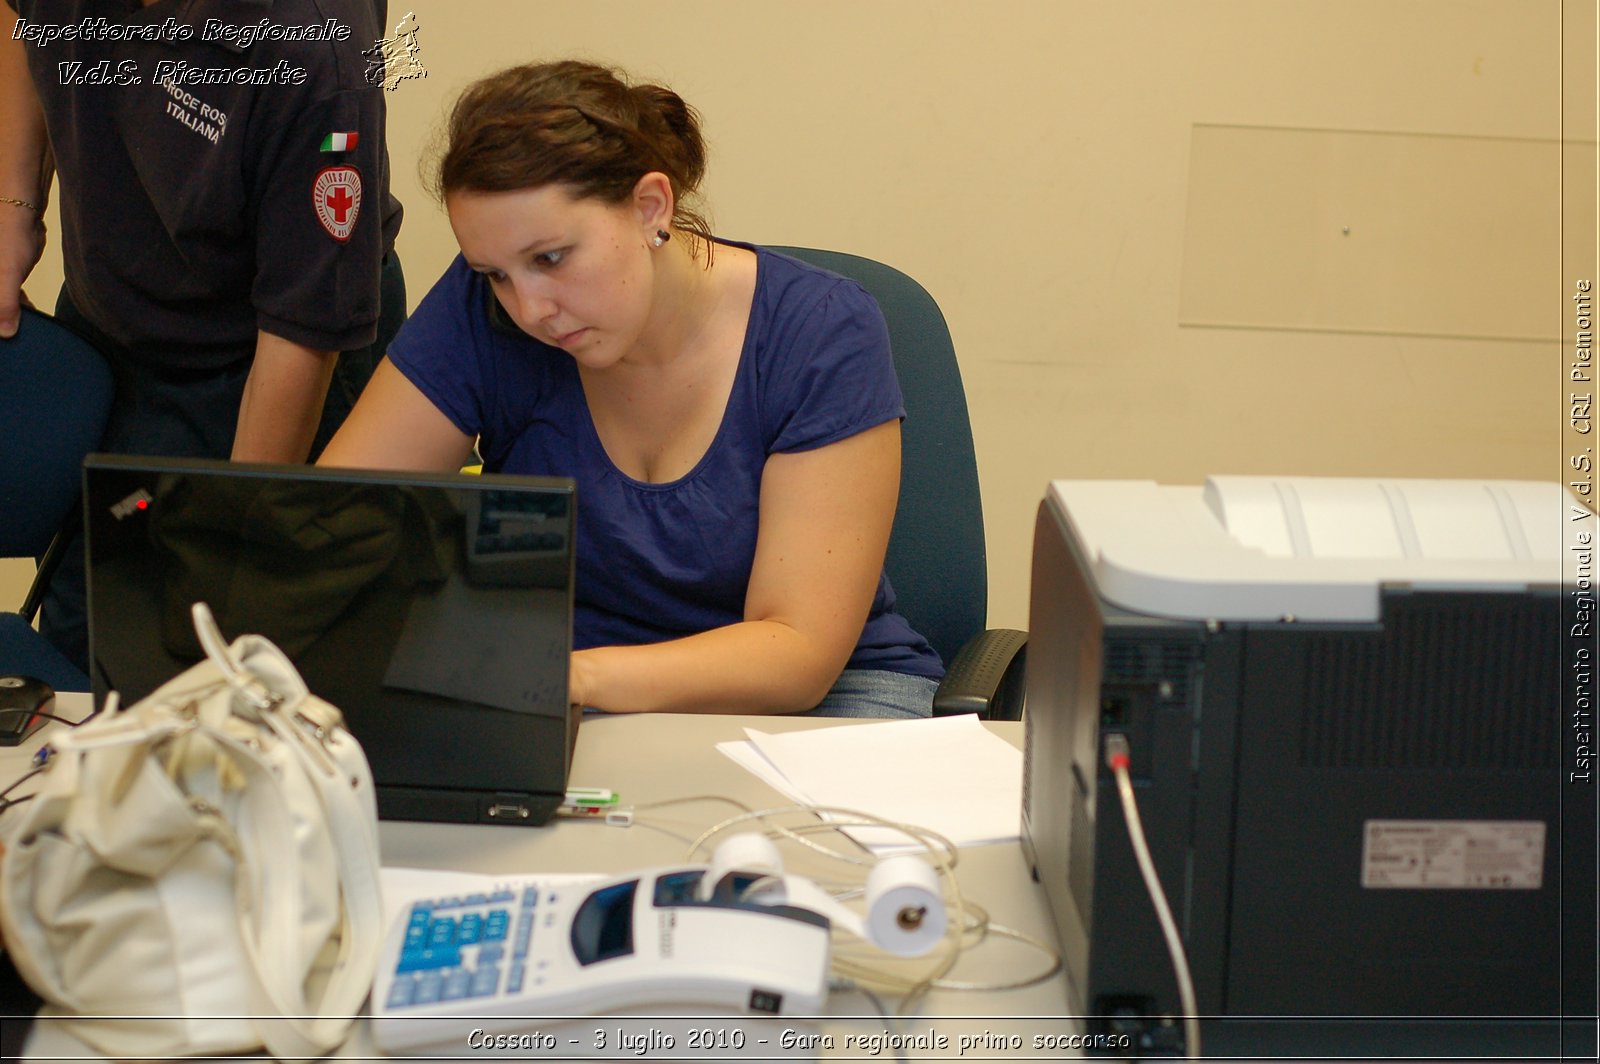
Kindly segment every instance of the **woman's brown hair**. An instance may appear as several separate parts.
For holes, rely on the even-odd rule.
[[[697,113],[672,90],[653,84],[630,85],[619,71],[591,63],[571,60],[513,67],[469,85],[452,110],[431,191],[441,199],[453,191],[500,192],[564,184],[577,194],[615,204],[627,201],[641,176],[656,170],[668,176],[675,198],[673,226],[702,238],[711,247],[708,221],[692,207],[707,161]]]

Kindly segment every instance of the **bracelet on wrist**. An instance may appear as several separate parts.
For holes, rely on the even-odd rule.
[[[6,196],[0,196],[0,203],[17,206],[31,210],[36,213],[40,213],[40,208],[35,204],[25,200]]]

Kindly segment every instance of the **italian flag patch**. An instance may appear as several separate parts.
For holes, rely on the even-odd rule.
[[[320,150],[324,152],[342,152],[356,150],[359,138],[359,133],[352,131],[346,132],[336,132],[328,134],[321,143]]]

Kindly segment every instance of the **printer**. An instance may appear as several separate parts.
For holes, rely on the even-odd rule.
[[[1554,482],[1217,477],[1198,487],[1135,481],[1055,481],[1038,510],[1033,556],[1022,822],[1023,848],[1053,912],[1078,1014],[1093,1032],[1129,1033],[1138,1056],[1184,1053],[1178,979],[1137,865],[1105,750],[1108,734],[1125,736],[1139,817],[1188,957],[1205,1056],[1588,1055],[1596,1051],[1596,784],[1577,769],[1593,764],[1592,515]]]

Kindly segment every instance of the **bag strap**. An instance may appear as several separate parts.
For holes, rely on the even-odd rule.
[[[277,701],[270,690],[232,653],[206,603],[197,601],[191,605],[191,615],[199,642],[207,658],[215,665],[229,685],[251,705],[260,710],[267,710]]]
[[[284,785],[257,750],[227,735],[215,735],[247,775],[244,801],[259,842],[247,867],[241,867],[235,890],[241,938],[264,997],[259,1014],[270,1019],[258,1031],[269,1053],[281,1059],[320,1056],[343,1040],[370,987],[382,939],[379,863],[370,809],[364,805],[356,780],[347,779],[330,758],[313,756],[308,746],[316,740],[288,721],[275,703],[262,707],[258,701],[268,689],[234,656],[203,603],[196,603],[192,612],[203,647],[231,684],[257,706],[261,719],[300,762],[304,775],[315,785],[337,859],[340,884],[340,953],[317,1008],[307,1002],[295,950],[301,923],[300,871],[292,857],[298,852],[283,790]],[[241,865],[251,856],[241,848]],[[260,921],[251,918],[259,907]]]
[[[282,782],[257,752],[229,737],[219,737],[246,773],[245,802],[259,845],[242,854],[236,893],[241,938],[264,997],[256,1009],[264,1021],[257,1030],[270,1054],[281,1059],[321,1056],[342,1041],[368,992],[381,943],[381,897],[377,892],[377,856],[373,838],[362,823],[357,794],[341,774],[329,779],[317,765],[307,764],[306,773],[316,780],[337,860],[341,890],[340,953],[319,1003],[307,1002],[297,947],[301,928],[301,885],[296,846]],[[287,728],[276,712],[263,715],[282,728]]]
[[[342,897],[341,952],[317,1008],[307,1008],[302,987],[295,981],[292,1003],[298,1011],[342,1018],[345,1023],[357,1013],[370,990],[384,935],[379,862],[372,809],[365,804],[359,778],[348,778],[326,751],[309,749],[319,741],[276,712],[267,715],[268,721],[281,740],[295,749],[307,776],[315,783],[337,860]]]
[[[251,1012],[258,1019],[257,1032],[270,1053],[279,1059],[321,1056],[342,1035],[308,1021],[281,1023],[283,1016],[304,1016],[303,993],[294,974],[294,952],[300,929],[300,872],[294,836],[281,781],[259,753],[227,734],[207,730],[216,743],[230,754],[245,778],[241,811],[251,826],[252,846],[237,838],[232,840],[236,860],[235,897],[239,934],[260,995]],[[318,1033],[328,1040],[318,1042]]]

